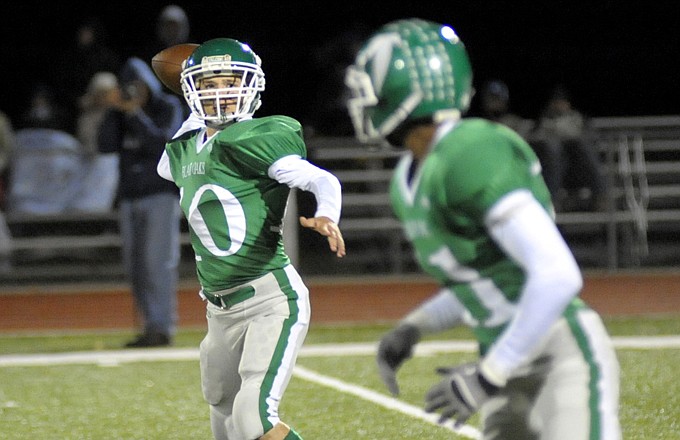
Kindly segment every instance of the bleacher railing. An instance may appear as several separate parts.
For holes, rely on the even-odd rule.
[[[609,182],[609,203],[604,211],[582,211],[558,213],[556,220],[582,266],[615,270],[644,266],[677,266],[680,261],[680,116],[648,116],[650,117],[593,118],[591,122],[597,147],[601,150],[602,168]],[[352,252],[341,262],[326,265],[322,268],[325,274],[340,272],[358,274],[403,273],[418,271],[409,246],[389,206],[388,184],[400,152],[365,148],[352,138],[308,138],[310,160],[336,174],[343,184],[343,218],[340,225]],[[122,278],[116,212],[93,215],[66,213],[47,216],[27,216],[8,212],[6,216],[14,240],[13,269],[0,275],[0,280],[22,282],[37,280],[101,279],[107,277]],[[183,225],[182,237],[184,272],[193,277],[193,260],[186,225]],[[297,258],[297,235],[285,245]],[[311,251],[302,248],[299,264],[323,258],[303,258]]]

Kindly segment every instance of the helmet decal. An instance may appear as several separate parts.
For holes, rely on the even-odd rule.
[[[401,42],[399,35],[395,33],[389,34],[382,34],[371,40],[365,50],[360,53],[357,59],[357,65],[365,65],[370,61],[373,65],[371,72],[371,81],[376,91],[380,91],[384,83],[395,46],[398,46]]]
[[[404,122],[411,120],[429,119],[438,120],[445,118],[458,117],[468,109],[472,93],[472,72],[464,45],[454,30],[449,26],[418,19],[396,21],[384,26],[367,41],[357,55],[354,64],[348,67],[345,79],[346,84],[352,93],[347,105],[358,139],[367,142],[380,142]]]
[[[213,63],[217,64],[226,63],[230,63],[232,58],[230,54],[224,54],[226,55],[208,56],[204,57],[200,60],[202,65]]]

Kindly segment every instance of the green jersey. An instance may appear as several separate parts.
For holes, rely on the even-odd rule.
[[[489,209],[504,196],[515,190],[526,189],[548,210],[551,206],[549,193],[540,173],[540,164],[530,146],[517,134],[504,126],[480,119],[463,119],[439,140],[420,164],[415,164],[410,153],[400,160],[392,180],[390,194],[393,208],[413,246],[418,261],[422,268],[451,290],[470,314],[466,317],[483,346],[492,342],[512,318],[525,278],[523,270],[499,248],[488,233],[485,223],[485,216]]]
[[[194,130],[183,134],[166,145],[170,169],[174,181],[180,189],[180,205],[188,221],[192,245],[195,253],[198,278],[204,291],[213,292],[237,286],[287,265],[290,261],[284,250],[282,236],[282,222],[290,188],[267,176],[269,167],[280,158],[291,155],[307,156],[300,124],[294,119],[283,116],[272,116],[237,122],[227,127],[203,143],[204,130]]]

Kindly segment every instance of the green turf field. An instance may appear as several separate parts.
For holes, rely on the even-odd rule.
[[[211,439],[207,408],[201,397],[198,361],[193,356],[203,333],[201,329],[180,331],[175,346],[189,354],[188,358],[173,358],[174,350],[118,350],[131,334],[117,332],[57,334],[0,334],[0,439]],[[423,418],[420,409],[424,392],[436,378],[433,371],[434,366],[453,364],[474,358],[470,351],[434,353],[428,356],[418,356],[406,364],[399,374],[402,393],[399,401],[390,400],[378,378],[371,349],[388,327],[384,325],[311,326],[305,349],[337,343],[364,343],[358,353],[335,351],[330,354],[310,351],[300,357],[297,369],[281,407],[282,418],[294,426],[307,440],[388,439],[449,439],[464,438]],[[676,440],[679,432],[680,392],[677,369],[680,364],[680,348],[640,349],[618,348],[622,370],[621,416],[625,439]],[[680,320],[676,315],[663,318],[622,318],[606,320],[610,332],[617,336],[649,336],[680,335]],[[55,358],[48,357],[28,367],[24,356],[45,353],[53,355],[87,352],[88,356],[102,356],[96,360],[74,360],[65,358],[55,364]],[[466,330],[459,330],[440,335],[436,339],[470,339]],[[124,356],[131,353],[157,356],[161,359],[129,360]],[[469,423],[473,429],[478,421],[474,417]]]

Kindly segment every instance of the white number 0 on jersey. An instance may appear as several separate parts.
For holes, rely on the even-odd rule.
[[[242,206],[237,198],[228,190],[222,187],[212,184],[207,184],[200,187],[195,193],[191,201],[187,218],[190,225],[204,247],[211,253],[216,256],[223,257],[232,255],[240,249],[244,242],[246,231],[246,217]],[[229,236],[231,243],[228,249],[222,249],[217,246],[210,233],[208,226],[198,208],[198,205],[202,196],[207,191],[211,191],[216,195],[222,206],[227,223],[225,226],[229,231]],[[182,190],[181,198],[184,195]]]

